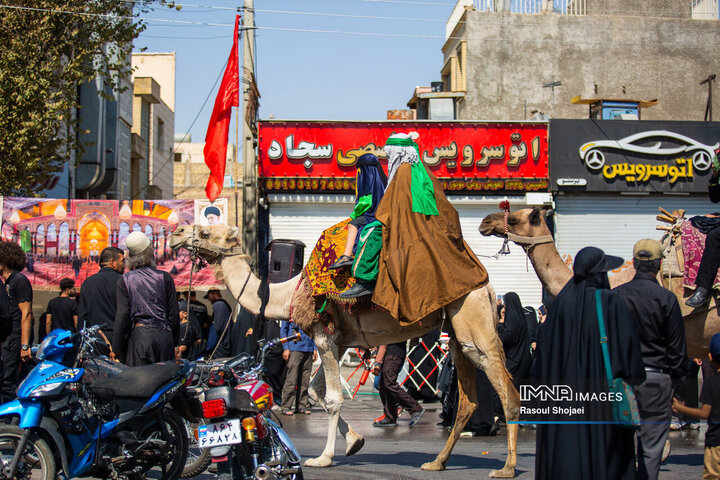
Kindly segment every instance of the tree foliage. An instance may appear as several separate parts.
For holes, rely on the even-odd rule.
[[[147,9],[150,2],[120,0],[6,0],[0,8],[0,195],[36,196],[33,186],[62,170],[64,163],[74,160],[73,151],[81,151],[76,126],[76,112],[79,107],[78,86],[100,76],[110,87],[117,88],[118,78],[130,75],[132,42],[145,27],[136,16]]]

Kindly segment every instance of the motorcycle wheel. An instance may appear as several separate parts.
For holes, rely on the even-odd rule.
[[[26,451],[18,466],[15,478],[29,480],[54,480],[56,476],[56,463],[52,452],[46,441],[33,433],[29,437],[25,447]],[[3,464],[0,468],[0,478],[5,479],[9,478],[7,470],[11,463],[20,440],[25,431],[13,425],[0,425],[0,460]]]
[[[164,418],[173,448],[173,452],[169,462],[165,464],[165,478],[172,479],[177,479],[181,477],[187,459],[189,442],[184,422],[178,413],[173,410],[166,408],[157,415]],[[146,429],[141,432],[140,439],[146,438],[159,430],[159,426],[156,422],[152,422]]]
[[[194,431],[198,424],[194,423],[185,422],[185,425],[189,441],[189,446],[187,459],[181,475],[182,478],[191,478],[199,475],[205,471],[210,464],[212,460],[210,453],[210,449],[202,449],[197,446]]]

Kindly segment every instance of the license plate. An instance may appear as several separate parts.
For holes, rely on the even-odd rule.
[[[216,446],[234,444],[242,442],[241,421],[238,419],[230,419],[225,421],[216,423],[200,425],[198,427],[198,447],[203,448],[208,448]]]

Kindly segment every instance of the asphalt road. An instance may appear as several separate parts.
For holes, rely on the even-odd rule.
[[[336,456],[332,467],[323,469],[303,468],[305,479],[360,480],[382,479],[387,480],[431,479],[456,480],[475,478],[486,478],[491,470],[501,468],[504,463],[506,452],[506,438],[503,431],[500,436],[460,438],[448,462],[447,470],[443,472],[426,472],[419,469],[420,465],[434,459],[445,443],[449,432],[436,426],[440,407],[439,403],[426,405],[426,413],[418,425],[410,431],[408,426],[409,414],[403,413],[396,428],[377,428],[372,426],[372,420],[383,413],[378,396],[362,395],[353,400],[346,399],[343,409],[343,416],[366,440],[365,447],[354,456],[346,457],[344,439],[338,434],[336,445]],[[661,470],[660,479],[700,478],[702,474],[704,427],[702,431],[692,430],[671,433],[672,454]],[[327,425],[327,418],[324,412],[316,408],[311,415],[280,416],[285,428],[304,459],[319,455],[324,449]],[[516,479],[534,479],[535,431],[521,428],[518,444],[518,465],[516,471]],[[215,477],[206,473],[196,478],[207,480]]]

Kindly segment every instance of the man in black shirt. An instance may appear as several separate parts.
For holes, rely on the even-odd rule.
[[[177,350],[181,358],[186,358],[190,360],[195,360],[200,356],[201,350],[200,325],[193,309],[188,307],[188,302],[179,291],[177,294],[180,322],[178,338],[178,346]]]
[[[32,311],[33,292],[30,282],[25,275],[19,272],[25,267],[26,255],[20,246],[12,242],[0,241],[0,272],[5,282],[4,286],[9,297],[12,322],[9,333],[0,350],[3,367],[2,383],[0,385],[0,394],[4,397],[4,401],[8,401],[15,397],[15,393],[19,380],[20,361],[25,362],[31,360],[30,341],[33,320]]]
[[[683,377],[685,370],[686,347],[685,332],[679,304],[674,294],[660,285],[656,279],[662,259],[662,246],[655,240],[646,239],[636,242],[633,252],[636,274],[633,280],[614,289],[624,300],[631,314],[640,340],[642,357],[646,373],[646,381],[635,387],[641,421],[638,437],[638,466],[640,479],[654,479],[658,478],[663,448],[667,438],[671,420],[672,386],[671,378],[679,379]]]
[[[97,325],[106,325],[102,330],[108,340],[112,340],[114,323],[117,310],[117,284],[125,269],[124,251],[116,247],[108,247],[102,250],[99,260],[100,270],[95,274],[87,278],[82,284],[78,311],[80,328]],[[102,354],[109,352],[109,346],[103,345],[100,350]]]
[[[195,291],[190,291],[190,307],[194,312],[200,324],[202,340],[207,341],[210,327],[211,321],[207,306],[198,300],[197,299]]]
[[[61,280],[59,285],[61,290],[60,296],[54,298],[49,302],[47,307],[48,313],[46,320],[46,333],[56,329],[62,329],[77,332],[78,314],[78,307],[75,298],[75,282],[73,279],[65,278]]]
[[[80,270],[82,266],[82,261],[83,260],[78,257],[73,256],[72,263],[72,267],[75,273],[75,277],[78,278],[80,273]]]

